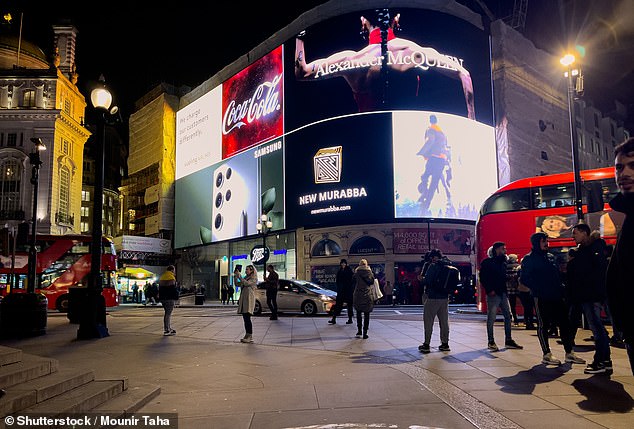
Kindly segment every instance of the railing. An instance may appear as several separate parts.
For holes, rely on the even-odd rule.
[[[56,212],[55,217],[55,222],[60,225],[74,226],[74,215],[72,215],[65,213],[60,212]]]
[[[24,210],[0,210],[0,220],[25,220],[25,214]]]

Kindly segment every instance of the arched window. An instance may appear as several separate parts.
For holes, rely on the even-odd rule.
[[[22,164],[13,158],[6,158],[0,162],[0,211],[14,213],[22,208],[21,206],[20,195],[22,171]]]
[[[369,236],[362,236],[354,242],[350,247],[349,254],[363,255],[366,254],[378,254],[385,253],[385,249],[381,242],[377,239],[373,237]]]
[[[70,219],[69,213],[70,211],[70,198],[71,176],[69,168],[63,165],[60,170],[59,204],[58,215],[58,221],[65,223],[69,223]]]
[[[335,256],[341,254],[341,248],[337,243],[332,240],[328,239],[323,239],[316,243],[312,250],[311,255],[315,257],[324,256]]]

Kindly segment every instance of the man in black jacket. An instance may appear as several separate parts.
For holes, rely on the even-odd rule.
[[[341,259],[340,268],[336,275],[337,293],[336,302],[334,306],[331,310],[332,314],[332,318],[327,322],[330,324],[336,324],[336,316],[340,314],[343,308],[343,305],[345,301],[348,311],[348,320],[346,324],[353,324],[353,291],[354,293],[353,277],[354,273],[347,263],[347,259]]]
[[[610,205],[613,210],[625,213],[626,217],[618,236],[617,242],[609,262],[606,281],[607,287],[608,302],[615,329],[622,332],[632,371],[634,375],[634,313],[630,307],[634,299],[634,287],[632,287],[632,263],[634,259],[634,138],[630,138],[615,148],[615,177],[620,193],[610,201]]]
[[[442,255],[442,252],[438,249],[431,250],[427,257],[428,260],[425,264],[419,278],[424,288],[423,303],[424,342],[418,349],[423,353],[429,353],[434,321],[437,315],[439,321],[441,345],[437,348],[441,351],[451,351],[448,343],[449,339],[448,294],[453,291],[460,278],[459,270],[453,266],[450,260]]]
[[[482,261],[480,269],[480,283],[484,287],[486,292],[487,312],[487,325],[488,347],[489,351],[498,351],[499,349],[494,340],[494,324],[496,319],[498,308],[501,308],[504,317],[505,345],[507,349],[523,349],[523,347],[517,344],[512,338],[511,325],[512,318],[507,294],[506,277],[506,243],[497,241],[493,245],[489,257]]]
[[[560,327],[561,339],[566,353],[565,358],[567,363],[585,364],[584,360],[576,356],[573,352],[573,331],[568,314],[568,308],[564,300],[565,292],[557,263],[553,254],[548,252],[548,235],[542,232],[538,232],[531,235],[532,251],[522,259],[520,281],[530,289],[535,302],[538,326],[538,337],[543,354],[542,363],[548,365],[561,365],[561,361],[553,357],[548,342],[550,326],[555,323]]]
[[[609,337],[601,318],[601,313],[606,296],[605,287],[605,276],[608,261],[604,251],[604,244],[601,239],[591,235],[591,228],[586,223],[579,223],[573,227],[573,237],[578,246],[573,258],[567,262],[567,278],[566,293],[570,306],[580,306],[594,336],[595,350],[593,362],[583,371],[588,374],[597,374],[612,373],[612,363],[610,357]]]

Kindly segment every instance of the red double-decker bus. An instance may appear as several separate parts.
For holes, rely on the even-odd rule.
[[[86,287],[91,269],[91,253],[92,237],[88,235],[37,235],[36,240],[37,258],[35,291],[44,294],[48,300],[48,308],[64,312],[68,312],[69,294],[69,287]],[[29,245],[16,247],[15,258],[11,256],[0,256],[0,291],[3,296],[11,292],[18,293],[25,292],[27,288],[28,258]],[[106,237],[102,237],[102,257],[101,266],[103,286],[103,294],[107,307],[118,306],[118,297],[115,286],[116,282],[117,257],[113,241]]]
[[[531,234],[542,231],[548,235],[549,248],[562,264],[567,262],[567,251],[576,245],[572,236],[572,227],[578,222],[575,203],[574,177],[572,172],[531,177],[512,182],[498,189],[482,205],[476,225],[475,238],[478,287],[478,298],[477,303],[479,310],[486,312],[486,295],[479,284],[479,265],[487,256],[487,251],[495,241],[506,242],[507,254],[516,254],[520,261],[531,250],[530,241]],[[584,220],[592,230],[598,230],[608,244],[614,244],[624,218],[623,214],[609,210],[608,201],[618,193],[614,177],[614,169],[610,167],[581,171],[582,187],[583,193],[582,197]]]

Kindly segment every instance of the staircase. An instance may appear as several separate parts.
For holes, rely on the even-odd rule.
[[[9,415],[42,414],[51,417],[71,413],[96,413],[100,415],[108,415],[116,418],[129,416],[160,394],[160,386],[144,383],[132,387],[128,386],[127,378],[112,380],[96,380],[93,371],[80,371],[70,368],[60,369],[57,360],[23,353],[18,349],[0,346],[0,386],[6,393],[0,399],[0,428],[4,428],[4,417]]]

